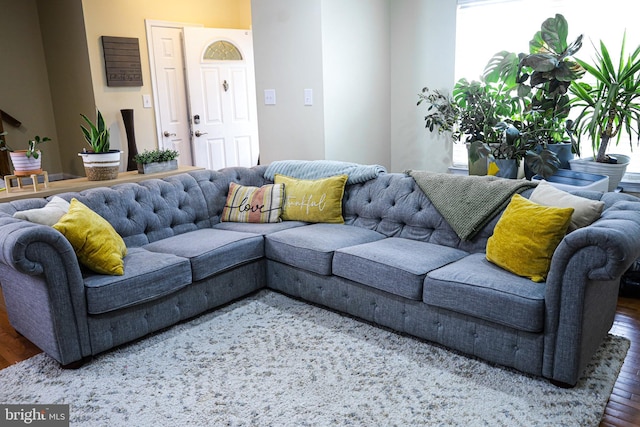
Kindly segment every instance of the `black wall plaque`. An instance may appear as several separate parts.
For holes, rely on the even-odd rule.
[[[102,40],[107,81],[107,86],[143,86],[139,43],[138,38],[101,36]]]

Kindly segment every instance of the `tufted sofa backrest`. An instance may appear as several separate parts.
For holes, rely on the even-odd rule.
[[[60,196],[68,200],[74,197],[108,220],[129,247],[141,246],[151,242],[198,229],[210,227],[218,222],[228,194],[229,182],[234,181],[244,185],[260,186],[267,182],[263,176],[265,167],[250,168],[229,168],[218,171],[201,170],[159,179],[146,180],[136,184],[122,184],[107,188],[97,188],[73,194],[68,193]]]
[[[258,166],[251,168],[230,168],[217,171],[209,170],[200,170],[159,179],[151,179],[136,183],[123,184],[58,195],[68,200],[74,197],[109,221],[130,247],[139,246],[168,237],[217,224],[225,204],[230,181],[249,186],[260,186],[270,182],[263,177],[267,166]],[[400,237],[463,249],[469,252],[483,252],[499,216],[495,217],[472,241],[461,241],[411,177],[404,174],[388,173],[361,184],[347,185],[343,201],[343,212],[346,224],[374,230],[390,237]],[[0,210],[10,215],[16,211],[44,206],[48,200],[35,198],[16,201],[3,205]]]
[[[267,166],[257,166],[250,168],[242,168],[238,167],[223,169],[218,171],[208,170],[195,171],[189,173],[196,181],[202,190],[207,206],[207,211],[213,225],[219,222],[227,198],[230,182],[234,182],[246,186],[253,186],[258,187],[270,183],[264,177],[264,172]]]
[[[59,195],[69,201],[73,196],[111,223],[116,231],[121,235],[127,246],[135,247],[175,235],[210,226],[211,222],[207,214],[206,204],[203,193],[195,179],[186,173],[161,179],[151,179],[136,183],[119,184],[112,187],[90,189],[77,193],[67,193]]]
[[[497,216],[479,232],[473,240],[467,241],[462,241],[418,186],[413,178],[405,174],[395,173],[389,173],[364,183],[347,186],[343,203],[343,211],[346,223],[352,225],[374,230],[390,237],[399,237],[422,241],[462,249],[469,252],[484,252],[487,240],[491,235],[498,220]]]

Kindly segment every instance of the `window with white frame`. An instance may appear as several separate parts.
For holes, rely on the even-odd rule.
[[[640,14],[640,1],[636,0],[458,0],[456,31],[456,51],[455,80],[465,77],[470,80],[478,79],[490,58],[497,52],[503,50],[528,53],[529,42],[544,20],[559,13],[565,16],[569,26],[568,40],[572,41],[583,33],[583,47],[575,56],[587,62],[592,62],[595,50],[593,46],[598,46],[602,39],[613,57],[617,59],[624,33],[626,30],[626,52],[632,52],[640,43],[640,27],[637,21]],[[640,149],[634,134],[632,147],[627,136],[623,136],[619,145],[611,144],[610,151],[630,155],[632,159],[627,171],[640,174]],[[463,144],[454,144],[454,165],[467,164],[466,150]],[[592,154],[591,144],[583,137],[581,147],[583,157]]]

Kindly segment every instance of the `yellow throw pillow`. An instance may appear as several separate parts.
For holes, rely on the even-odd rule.
[[[566,233],[574,208],[560,208],[539,205],[530,201],[519,194],[515,194],[495,227],[493,235],[488,239],[486,250],[486,258],[491,262],[517,275],[529,278],[535,282],[545,282],[550,266],[552,255]]]
[[[84,265],[97,273],[115,275],[124,275],[124,265],[123,258],[127,252],[126,245],[121,237],[105,219],[74,198],[70,202],[69,210],[53,227],[64,235],[73,247],[80,262]]]
[[[342,212],[342,200],[348,175],[340,175],[314,180],[297,179],[282,175],[276,174],[274,180],[276,184],[285,183],[285,201],[282,216],[282,220],[295,220],[316,223],[344,223]]]
[[[221,217],[221,222],[240,222],[263,223],[273,223],[281,221],[280,217],[282,210],[282,206],[284,199],[284,184],[270,184],[259,187],[249,186],[243,186],[230,181],[228,195]]]

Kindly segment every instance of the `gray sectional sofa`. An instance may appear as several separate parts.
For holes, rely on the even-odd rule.
[[[347,185],[343,201],[344,224],[310,224],[294,221],[266,224],[219,222],[231,181],[252,187],[270,183],[264,176],[266,166],[215,171],[201,170],[170,177],[58,195],[69,201],[73,196],[109,221],[124,240],[128,249],[123,276],[98,275],[80,266],[69,242],[56,229],[14,218],[15,211],[43,207],[48,200],[36,198],[0,204],[0,281],[11,323],[14,328],[63,365],[72,364],[247,295],[265,287],[490,361],[549,379],[560,384],[573,385],[612,325],[616,308],[619,278],[640,254],[640,201],[632,196],[614,193],[582,193],[586,197],[605,201],[605,211],[597,222],[566,235],[554,253],[548,281],[539,283],[509,273],[485,260],[485,246],[500,216],[494,217],[472,240],[461,240],[408,174],[386,173],[362,183]]]

